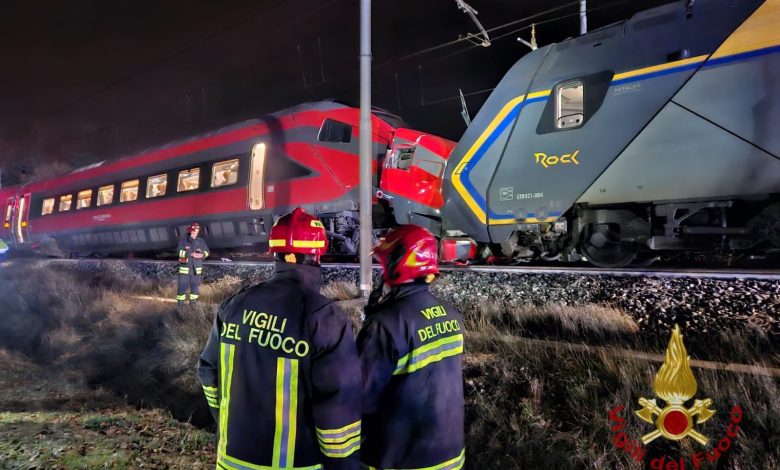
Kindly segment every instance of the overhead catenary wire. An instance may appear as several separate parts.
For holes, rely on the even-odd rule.
[[[491,38],[492,43],[493,42],[515,35],[523,31],[531,29],[532,27],[555,22],[561,20],[580,16],[580,11],[574,13],[562,15],[532,23]],[[427,61],[428,64],[449,58],[479,47],[469,43],[467,47],[438,57]],[[612,7],[621,4],[627,3],[631,0],[620,0],[589,9],[588,12],[592,12]],[[451,96],[427,102],[423,106],[427,106],[460,99],[460,94]],[[463,96],[470,96],[493,91],[495,87],[485,89],[467,93],[463,93]],[[517,24],[520,20],[511,23]],[[580,2],[573,2],[578,4]]]
[[[524,22],[530,21],[534,19],[575,5],[579,5],[580,0],[576,0],[559,6],[512,21],[485,30],[488,34],[510,26]],[[466,36],[457,39],[411,53],[401,57],[400,59],[403,60],[430,52],[462,42],[469,42]]]
[[[256,18],[268,10],[282,4],[284,0],[280,0],[271,5],[264,6],[248,16],[239,20],[184,47],[158,60],[144,66],[99,88],[92,91],[73,101],[59,107],[44,116],[45,119],[79,104],[103,92],[129,80],[170,60],[196,47],[222,35]],[[579,4],[581,0],[574,0],[565,4],[552,8],[487,29],[487,33],[493,32],[546,15],[550,13],[571,7]],[[471,47],[478,47],[463,37],[452,41],[418,51],[392,60],[403,60],[466,41]],[[333,0],[311,11],[307,16],[311,16],[341,0]],[[602,6],[588,9],[588,12],[596,11],[614,5],[627,2],[630,0],[623,0]],[[566,15],[535,23],[542,24],[577,15],[579,15],[578,11],[575,15]],[[459,54],[462,50],[433,60],[439,60]],[[513,34],[531,26],[525,26],[508,34]],[[507,36],[504,34],[490,40],[494,41]]]

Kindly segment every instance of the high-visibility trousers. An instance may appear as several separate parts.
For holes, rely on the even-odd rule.
[[[189,298],[190,302],[198,299],[199,295],[199,290],[202,280],[202,267],[192,268],[185,266],[180,266],[178,269],[178,283],[176,301],[183,301],[187,299],[187,290],[190,289]]]

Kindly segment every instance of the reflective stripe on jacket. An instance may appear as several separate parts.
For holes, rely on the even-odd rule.
[[[357,345],[360,353],[364,392],[362,462],[374,469],[403,469],[454,470],[462,468],[465,462],[464,437],[463,433],[464,409],[462,372],[463,334],[463,319],[460,313],[450,305],[439,300],[430,293],[426,284],[406,284],[394,289],[379,304],[366,306],[366,320],[358,336]]]
[[[218,423],[217,461],[219,467],[229,469],[311,468],[358,469],[361,428],[361,390],[359,361],[351,328],[345,314],[332,302],[319,294],[320,272],[316,267],[277,262],[275,275],[270,281],[245,288],[220,306],[207,344],[200,358],[198,373],[207,401]]]
[[[208,247],[205,241],[200,237],[193,239],[187,236],[179,242],[177,249],[180,262],[179,263],[177,271],[178,274],[187,275],[191,274],[202,275],[202,271],[203,261],[208,257],[209,253]],[[195,258],[191,255],[197,251],[201,251],[204,255],[203,258]]]

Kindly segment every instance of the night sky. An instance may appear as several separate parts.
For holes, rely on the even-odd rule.
[[[19,1],[5,1],[0,23],[0,152],[4,185],[28,177],[44,163],[61,162],[68,168],[119,157],[308,101],[333,98],[359,103],[359,0],[123,0]],[[489,30],[536,14],[541,16],[490,32],[493,45],[485,49],[464,41],[421,53],[477,30],[469,17],[458,9],[454,0],[373,0],[373,104],[402,116],[411,126],[457,140],[466,127],[460,115],[459,88],[464,91],[472,118],[509,66],[530,50],[516,41],[517,36],[530,37],[530,22],[536,21],[539,46],[579,34],[578,4],[568,1],[470,0],[483,26]],[[588,0],[590,30],[630,17],[634,13],[669,0]]]

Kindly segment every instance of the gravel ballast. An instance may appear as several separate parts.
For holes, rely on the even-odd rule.
[[[487,302],[499,303],[508,308],[527,306],[599,304],[618,308],[633,317],[643,330],[669,329],[676,323],[694,328],[703,334],[713,329],[753,326],[772,336],[780,335],[780,281],[741,279],[721,279],[673,277],[655,277],[651,275],[561,274],[510,272],[479,272],[463,270],[444,272],[433,288],[434,292],[466,313]],[[150,278],[165,282],[175,282],[175,262],[119,261],[115,260],[97,261],[73,261],[78,270],[98,275],[102,272],[113,271],[129,277]],[[238,277],[250,283],[267,279],[272,273],[272,265],[207,264],[204,270],[204,282],[214,282],[228,275]],[[358,269],[324,266],[323,271],[323,283],[336,281],[357,282]]]

